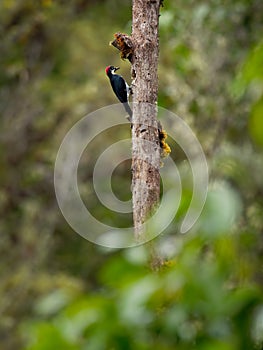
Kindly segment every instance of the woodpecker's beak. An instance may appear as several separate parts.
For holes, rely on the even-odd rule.
[[[120,69],[120,67],[114,67],[114,71],[116,71]]]

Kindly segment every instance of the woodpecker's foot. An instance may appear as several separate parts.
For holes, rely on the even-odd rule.
[[[129,94],[132,95],[133,95],[132,85],[130,85],[129,88]]]

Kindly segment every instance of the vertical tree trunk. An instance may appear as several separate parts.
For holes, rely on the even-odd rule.
[[[160,0],[133,0],[133,13],[132,36],[133,48],[132,71],[135,78],[133,85],[133,117],[132,140],[132,184],[133,206],[133,215],[135,234],[136,239],[139,241],[143,238],[143,233],[142,225],[147,217],[158,203],[160,194],[160,176],[159,172],[160,162],[160,152],[157,123],[157,110],[158,78],[157,73],[159,48],[158,27]]]

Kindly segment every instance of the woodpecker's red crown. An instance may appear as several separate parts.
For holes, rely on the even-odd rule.
[[[111,66],[107,66],[105,70],[106,74],[108,75],[109,72],[111,68]]]

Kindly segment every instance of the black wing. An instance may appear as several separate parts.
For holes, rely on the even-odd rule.
[[[125,81],[121,76],[116,74],[117,75],[112,75],[111,84],[114,92],[121,103],[125,103],[128,102],[127,95],[127,89]]]

